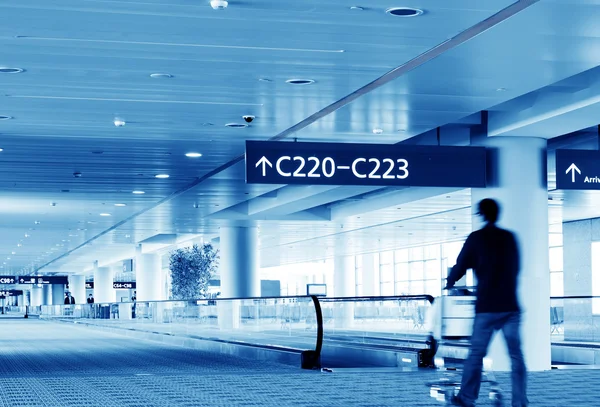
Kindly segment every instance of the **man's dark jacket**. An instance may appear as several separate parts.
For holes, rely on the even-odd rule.
[[[470,234],[465,243],[457,259],[457,263],[452,269],[447,279],[449,288],[453,286],[459,279],[463,277],[468,269],[473,269],[477,280],[477,290],[476,313],[518,312],[520,310],[517,298],[517,281],[520,265],[518,246],[514,234],[491,224],[489,224],[483,228]]]

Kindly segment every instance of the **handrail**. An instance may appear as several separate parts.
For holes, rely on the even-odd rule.
[[[564,296],[560,297],[550,297],[551,300],[573,299],[600,299],[600,296]]]
[[[320,301],[327,302],[355,302],[378,301],[383,301],[406,300],[410,301],[413,300],[426,300],[432,304],[434,300],[434,297],[427,294],[421,295],[413,295],[391,296],[371,296],[349,297],[320,297]]]

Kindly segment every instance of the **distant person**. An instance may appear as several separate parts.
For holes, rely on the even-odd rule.
[[[510,355],[512,367],[512,407],[528,406],[526,391],[526,368],[521,347],[520,329],[521,313],[517,298],[517,280],[520,266],[519,252],[515,236],[510,232],[496,226],[500,210],[497,202],[491,199],[485,199],[478,203],[478,213],[486,221],[486,225],[481,229],[472,233],[467,239],[447,279],[447,289],[452,288],[456,282],[462,278],[468,269],[473,269],[477,279],[476,308],[469,355],[465,362],[460,392],[450,400],[453,405],[473,407],[479,395],[481,382],[483,361],[493,334],[496,330],[502,330]]]
[[[94,299],[92,294],[89,294],[87,299],[87,303],[89,304],[93,304],[94,303]]]
[[[70,294],[72,293],[68,292],[65,295],[64,304],[66,305],[75,304],[75,298]]]

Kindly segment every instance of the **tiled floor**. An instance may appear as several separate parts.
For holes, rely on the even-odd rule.
[[[430,396],[425,385],[437,372],[396,372],[389,369],[349,370],[330,373],[303,371],[296,367],[246,360],[152,342],[141,341],[118,335],[79,326],[34,320],[0,320],[0,406],[7,406],[194,406],[439,406]],[[600,406],[600,371],[555,371],[530,374],[530,398],[533,406]],[[506,374],[498,379],[509,389]],[[491,405],[482,395],[480,405]]]

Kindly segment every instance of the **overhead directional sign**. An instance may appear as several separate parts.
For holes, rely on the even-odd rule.
[[[113,288],[116,289],[135,289],[136,287],[136,282],[113,282]]]
[[[600,190],[600,151],[592,150],[556,150],[556,184],[557,189],[577,189]]]
[[[65,276],[18,276],[16,282],[20,284],[55,284],[59,285],[64,284],[64,285],[68,284],[68,278]]]
[[[0,284],[15,284],[16,280],[15,281],[15,276],[0,276]]]
[[[5,298],[10,296],[14,296],[23,295],[23,291],[21,290],[1,290],[0,293],[0,297],[4,297]]]
[[[332,143],[277,142],[246,141],[246,183],[275,184],[348,185],[389,185],[455,187],[485,187],[486,177],[486,153],[484,147],[429,146]]]

